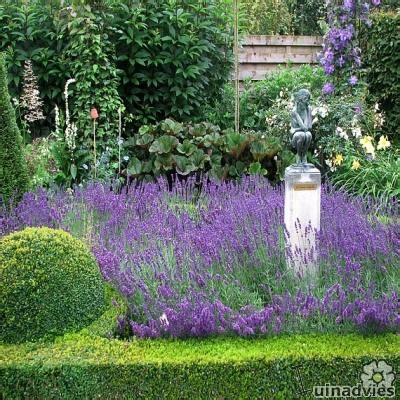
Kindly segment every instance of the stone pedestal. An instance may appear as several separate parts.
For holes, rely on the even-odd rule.
[[[288,266],[293,269],[295,273],[303,277],[310,274],[312,275],[316,272],[317,262],[316,233],[320,228],[321,177],[320,171],[311,164],[307,164],[304,166],[290,166],[285,171],[285,199],[284,220],[287,232],[286,240],[287,250],[287,258]]]

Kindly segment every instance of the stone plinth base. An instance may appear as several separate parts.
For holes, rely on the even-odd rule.
[[[317,266],[316,232],[320,229],[321,176],[319,170],[309,163],[303,167],[297,166],[290,166],[285,171],[285,199],[284,220],[287,232],[286,242],[287,244],[287,255],[288,265],[293,269],[295,273],[301,276],[308,274],[314,274]]]

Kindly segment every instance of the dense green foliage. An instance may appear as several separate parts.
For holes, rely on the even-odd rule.
[[[252,35],[263,34],[287,34],[291,33],[292,23],[292,16],[289,12],[288,4],[287,0],[242,0],[240,3],[241,10],[245,17],[246,22],[244,27],[245,31]]]
[[[31,59],[38,77],[39,84],[48,114],[55,104],[62,105],[61,95],[66,80],[71,77],[77,79],[78,97],[74,113],[78,115],[82,124],[90,122],[89,116],[90,106],[97,105],[100,109],[100,114],[108,117],[110,125],[119,118],[115,113],[120,101],[117,90],[124,100],[127,111],[133,113],[138,125],[167,117],[184,118],[201,114],[205,102],[215,96],[218,89],[228,78],[231,66],[229,24],[229,16],[220,1],[207,0],[201,4],[196,0],[162,2],[151,0],[144,3],[138,0],[112,1],[104,2],[101,7],[77,4],[67,8],[67,1],[62,8],[57,2],[46,2],[35,0],[19,5],[14,2],[0,6],[0,50],[7,50],[7,62],[10,66],[12,97],[18,97],[21,89],[22,68],[24,60]]]
[[[325,0],[239,0],[239,29],[243,34],[258,35],[275,35],[279,34],[286,35],[320,35],[324,33],[324,26],[326,18],[326,13]],[[233,11],[233,0],[220,0],[228,5]]]
[[[240,98],[240,125],[242,129],[265,130],[267,127],[266,118],[268,111],[274,104],[281,94],[286,96],[290,96],[297,90],[301,88],[308,88],[311,92],[314,99],[320,96],[321,89],[326,79],[321,68],[304,65],[297,69],[289,67],[280,69],[269,74],[262,81],[249,81],[245,83],[244,89],[241,93]],[[219,126],[223,129],[234,127],[234,92],[231,84],[225,85],[223,94],[220,101],[207,109],[207,120],[210,122]]]
[[[390,203],[399,198],[400,194],[400,151],[396,152],[386,152],[373,161],[368,162],[364,160],[361,165],[359,154],[347,154],[346,161],[337,173],[332,175],[332,180],[340,189],[345,190],[353,194],[360,196],[365,196],[370,195],[381,199],[383,205]],[[353,163],[356,160],[360,163],[360,167],[354,170]]]
[[[289,9],[293,17],[292,25],[294,34],[299,35],[320,35],[324,33],[324,26],[326,23],[326,0],[287,0],[289,3]]]
[[[8,90],[7,73],[3,56],[0,52],[0,202],[3,201],[6,203],[13,197],[19,198],[27,188],[28,183],[25,164],[22,151],[22,139],[16,122],[14,109],[12,107]]]
[[[0,303],[2,326],[0,340],[7,342],[20,342],[59,335],[69,331],[77,330],[90,323],[100,315],[104,306],[104,294],[103,283],[95,260],[84,244],[65,232],[48,228],[26,228],[25,230],[5,236],[0,241],[0,294]]]
[[[292,399],[310,395],[314,385],[334,384],[355,386],[360,383],[360,374],[364,365],[374,360],[384,359],[396,372],[400,367],[399,336],[393,335],[365,338],[356,335],[340,336],[327,335],[319,336],[296,336],[253,340],[226,338],[195,340],[164,340],[128,342],[74,334],[52,344],[1,346],[1,352],[4,358],[0,365],[0,390],[7,399],[28,398],[53,398],[74,399],[80,398],[121,399],[182,399],[186,398],[203,399],[225,398],[230,399]],[[396,379],[396,390],[400,389]]]
[[[260,132],[250,131],[236,134],[231,128],[222,133],[219,127],[208,123],[190,124],[184,124],[176,122],[170,119],[166,119],[158,124],[141,126],[139,133],[125,143],[124,148],[131,155],[126,171],[128,176],[135,177],[143,176],[148,179],[164,174],[177,173],[183,177],[194,173],[209,172],[210,176],[224,179],[229,178],[237,178],[244,174],[268,174],[271,179],[275,178],[273,158],[281,149],[279,142],[273,137],[267,137]]]
[[[372,15],[372,26],[364,31],[364,60],[366,68],[366,79],[368,83],[372,101],[377,101],[385,113],[385,132],[400,142],[400,102],[399,104],[400,93],[400,12],[392,12],[376,13]]]

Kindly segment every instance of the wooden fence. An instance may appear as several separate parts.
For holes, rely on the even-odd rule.
[[[318,64],[317,54],[322,48],[322,37],[318,36],[271,36],[257,35],[255,36],[247,36],[242,43],[239,55],[239,75],[240,81],[250,77],[253,80],[260,80],[264,78],[265,74],[278,68],[279,65],[285,65],[290,62],[295,68],[303,64]]]

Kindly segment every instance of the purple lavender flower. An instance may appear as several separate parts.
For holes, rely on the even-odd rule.
[[[354,4],[353,0],[344,0],[343,7],[346,11],[352,11],[354,8]]]
[[[323,188],[321,204],[321,229],[318,235],[318,256],[327,284],[310,285],[292,275],[286,264],[287,253],[282,245],[284,194],[280,187],[271,187],[264,178],[244,177],[240,183],[203,181],[201,195],[191,182],[177,184],[171,192],[165,181],[134,186],[121,193],[112,192],[107,185],[93,184],[74,191],[73,195],[41,191],[29,194],[12,210],[3,210],[0,215],[0,235],[31,225],[45,225],[69,230],[89,243],[97,260],[104,278],[124,297],[128,307],[126,314],[119,316],[116,325],[119,334],[153,338],[162,336],[179,337],[237,333],[242,336],[310,331],[320,322],[322,329],[337,331],[358,329],[383,331],[399,329],[398,295],[389,277],[396,277],[400,244],[398,224],[383,224],[370,215],[376,203],[353,198],[329,188]],[[307,239],[310,228],[299,224],[298,233]],[[330,82],[324,89],[331,94],[334,86]],[[193,214],[187,212],[188,201],[195,210]],[[387,209],[388,216],[396,211]]]

